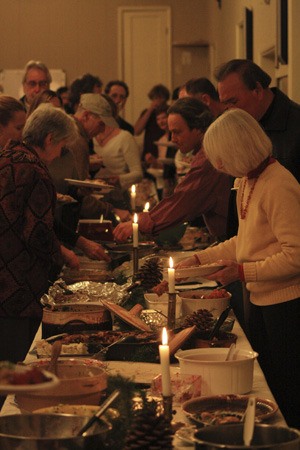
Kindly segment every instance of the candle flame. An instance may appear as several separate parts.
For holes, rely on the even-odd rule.
[[[173,268],[174,266],[173,262],[173,258],[171,256],[169,259],[169,268]]]
[[[162,336],[162,345],[167,345],[168,343],[168,336],[167,331],[165,327],[163,327]]]
[[[133,185],[131,187],[131,193],[134,193],[132,194],[136,193],[136,187],[137,186]]]
[[[144,208],[145,212],[148,212],[150,205],[150,203],[148,202],[146,202]]]
[[[135,212],[133,220],[135,222],[133,223],[138,223],[138,216]]]

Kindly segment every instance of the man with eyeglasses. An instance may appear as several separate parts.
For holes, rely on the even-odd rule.
[[[49,89],[52,78],[49,70],[44,63],[37,61],[32,60],[27,63],[25,67],[25,71],[22,82],[23,86],[24,96],[20,99],[24,104],[27,110],[35,97],[40,93],[48,89]]]

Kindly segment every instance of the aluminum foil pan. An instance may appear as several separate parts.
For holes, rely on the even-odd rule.
[[[42,305],[53,309],[57,306],[64,304],[93,303],[100,303],[101,305],[102,300],[108,300],[116,304],[120,304],[129,297],[128,288],[131,284],[131,280],[125,284],[121,285],[111,282],[102,283],[90,281],[82,281],[70,285],[66,285],[63,280],[59,279],[49,288],[48,293],[43,295],[41,299]]]

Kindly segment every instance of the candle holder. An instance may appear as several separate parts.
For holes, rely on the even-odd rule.
[[[133,275],[135,275],[138,271],[138,247],[133,247]]]
[[[173,412],[173,396],[172,394],[168,396],[166,396],[162,395],[163,403],[163,413],[166,420],[171,423],[172,422]]]
[[[169,293],[168,296],[168,306],[167,325],[168,329],[172,330],[173,329],[175,328],[175,322],[176,302],[176,293]]]

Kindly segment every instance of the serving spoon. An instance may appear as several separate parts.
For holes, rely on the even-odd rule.
[[[61,352],[62,346],[62,340],[56,340],[52,345],[51,353],[51,357],[48,368],[46,369],[50,372],[56,375],[57,375],[57,361],[59,356]]]
[[[81,429],[78,433],[77,436],[82,436],[94,423],[96,421],[101,417],[111,404],[120,394],[120,390],[117,389],[104,401],[100,407],[100,408],[89,420]]]

